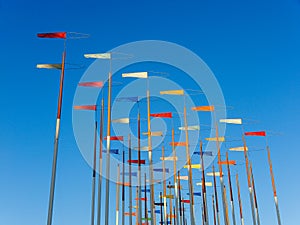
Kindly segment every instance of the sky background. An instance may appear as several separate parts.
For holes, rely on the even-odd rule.
[[[299,196],[297,192],[300,188],[298,169],[299,155],[298,145],[300,104],[299,100],[300,72],[299,62],[300,58],[300,2],[296,0],[271,0],[244,2],[235,0],[195,1],[89,1],[80,2],[70,1],[6,1],[0,0],[1,86],[0,90],[2,103],[1,111],[0,152],[0,224],[13,225],[29,225],[46,224],[50,178],[52,161],[58,86],[58,73],[53,71],[39,71],[34,67],[38,63],[55,63],[60,62],[63,43],[59,40],[39,40],[35,34],[39,32],[73,31],[91,34],[90,39],[72,40],[68,43],[67,62],[88,66],[91,62],[83,58],[83,54],[89,52],[104,52],[117,46],[129,42],[143,40],[162,40],[176,43],[189,49],[201,57],[214,73],[222,89],[227,105],[234,107],[227,113],[232,117],[240,116],[259,122],[246,127],[246,129],[266,130],[274,134],[270,139],[271,152],[283,224],[296,225],[299,211]],[[86,69],[66,71],[60,145],[59,150],[53,224],[80,224],[89,223],[90,209],[91,169],[78,151],[72,128],[72,103],[77,84]],[[262,224],[276,224],[275,212],[268,172],[266,151],[251,152],[251,159],[258,166],[254,168]],[[246,186],[243,187],[244,210],[247,224],[251,223]],[[250,139],[254,146],[264,147],[264,143],[260,140]],[[110,221],[115,221],[113,212]]]

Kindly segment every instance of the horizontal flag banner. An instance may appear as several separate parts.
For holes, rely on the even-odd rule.
[[[37,37],[42,38],[55,38],[66,39],[67,35],[67,33],[65,32],[56,32],[52,33],[39,33],[38,32]]]
[[[198,106],[196,107],[192,107],[192,110],[195,111],[214,111],[214,106]]]
[[[101,81],[97,81],[93,82],[81,82],[77,85],[79,86],[86,87],[95,87],[99,88],[103,87],[103,82]]]
[[[97,109],[96,105],[83,105],[81,106],[74,106],[74,109],[77,110],[92,110],[96,111],[96,107]]]
[[[192,164],[191,167],[193,169],[200,169],[201,168],[201,164]],[[189,165],[185,165],[184,168],[189,168]]]
[[[166,171],[164,172],[169,173],[169,168],[164,168],[166,169],[160,168],[154,168],[153,171],[158,172],[163,172]]]
[[[150,189],[141,189],[141,192],[150,192]]]
[[[149,150],[148,146],[141,146],[140,149],[140,151],[148,151]],[[134,150],[139,150],[139,148],[138,147],[134,147]]]
[[[86,58],[90,58],[103,59],[111,59],[111,53],[99,53],[95,54],[84,54],[85,59]]]
[[[184,90],[169,90],[165,91],[160,91],[160,94],[163,95],[184,95]]]
[[[169,145],[174,146],[186,146],[186,142],[170,142]]]
[[[167,218],[172,218],[170,219],[175,218],[176,218],[176,216],[172,214],[170,215],[171,214],[167,214]]]
[[[175,197],[172,195],[167,195],[165,196],[161,196],[161,198],[165,198],[164,197],[168,199],[173,199]]]
[[[145,164],[145,160],[139,160],[141,161],[137,160],[130,160],[126,161],[129,163],[140,164]]]
[[[233,147],[228,149],[231,151],[244,151],[244,148],[247,152],[248,151],[248,147],[244,147],[243,146],[239,147]]]
[[[181,180],[188,180],[188,176],[178,176],[178,179]]]
[[[121,98],[116,98],[116,101],[121,102],[138,102],[138,97],[119,97]]]
[[[158,203],[160,202],[156,203],[155,201],[154,205],[157,206],[163,206],[165,204],[163,203]]]
[[[212,182],[205,182],[205,186],[210,187],[214,186],[213,185]],[[195,184],[198,186],[202,186],[202,182],[199,182]]]
[[[123,136],[110,136],[110,140],[113,141],[117,140],[122,141],[123,141]],[[107,140],[109,138],[106,137],[103,139]]]
[[[213,156],[213,153],[210,151],[206,151],[202,153],[204,154],[202,155]],[[200,155],[200,152],[193,152],[194,155]]]
[[[118,123],[129,124],[129,118],[118,118],[120,119],[116,119],[112,120],[112,123]]]
[[[153,179],[152,182],[155,183],[160,183],[162,181],[157,179],[155,179],[157,180]],[[149,183],[150,183],[150,180],[147,179],[146,182]]]
[[[217,137],[213,137],[211,138],[205,138],[205,140],[210,141],[215,141],[224,142],[225,141],[225,137],[221,137],[215,138]]]
[[[161,131],[151,131],[151,136],[163,136],[163,132]],[[148,135],[148,132],[144,132],[141,134],[145,135]]]
[[[128,212],[124,212],[124,215],[127,216],[136,216],[136,214],[137,213],[133,212],[131,214]]]
[[[169,157],[163,157],[165,158],[160,157],[160,160],[169,161],[177,161],[178,159],[178,157],[171,156]]]
[[[221,161],[217,163],[220,165],[236,165],[236,161],[234,160],[230,160],[228,161]]]
[[[36,68],[41,69],[62,69],[62,64],[37,64]]]
[[[215,172],[213,175],[213,172],[207,172],[206,175],[209,176],[214,176],[215,173],[215,176],[220,176],[220,172]]]
[[[133,73],[123,73],[122,76],[124,78],[128,77],[137,78],[147,78],[148,76],[148,72],[135,72]]]
[[[242,119],[220,119],[219,122],[221,123],[236,124],[242,124]]]
[[[167,118],[172,118],[172,113],[171,112],[168,112],[164,113],[155,113],[149,115],[152,117]]]
[[[113,154],[119,154],[119,149],[110,149],[110,153]],[[107,153],[107,150],[101,150],[105,153]]]
[[[123,182],[118,182],[115,184],[119,185],[123,185],[129,187],[130,185],[130,183],[129,182],[121,183]]]
[[[136,201],[140,200],[141,201],[147,201],[147,198],[135,198]]]
[[[266,136],[266,132],[264,131],[258,131],[256,132],[245,132],[245,135],[248,136]]]
[[[155,210],[156,215],[157,214],[160,214],[160,210]],[[147,211],[150,213],[151,213],[151,210]]]
[[[165,224],[165,221],[161,221],[158,223],[162,224]],[[171,221],[167,221],[167,224],[171,224]]]
[[[137,172],[131,172],[131,176],[135,176],[136,177],[137,176]],[[129,176],[130,176],[130,173],[129,172],[125,172],[124,175]],[[123,175],[122,171],[121,174],[122,175]]]
[[[183,199],[182,199],[181,202],[184,203],[188,203],[189,205],[190,201],[191,200]]]
[[[194,131],[192,130],[196,131],[194,130],[200,130],[200,126],[198,125],[195,125],[191,126],[187,126],[187,128],[185,127],[179,127],[179,130],[185,130],[183,131],[187,130]]]
[[[193,195],[195,196],[199,196],[200,197],[201,196],[201,192],[194,192]],[[190,195],[190,193],[187,193],[187,195]]]

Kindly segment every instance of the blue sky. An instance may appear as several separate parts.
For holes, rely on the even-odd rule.
[[[40,40],[36,38],[36,32],[69,31],[89,33],[92,37],[81,40],[71,40],[68,44],[67,62],[88,65],[92,61],[85,60],[82,55],[87,52],[106,51],[124,43],[149,39],[169,41],[179,44],[193,51],[203,59],[214,73],[220,84],[227,104],[235,109],[227,111],[230,117],[240,116],[260,122],[256,124],[250,124],[246,129],[263,129],[278,134],[271,137],[270,142],[283,224],[296,224],[299,198],[296,191],[300,188],[297,174],[299,153],[297,144],[300,108],[298,91],[300,87],[299,69],[300,49],[300,2],[296,0],[272,0],[244,2],[234,0],[209,2],[205,1],[86,1],[82,2],[66,1],[2,1],[0,2],[1,50],[1,72],[2,84],[0,89],[2,104],[0,114],[2,119],[0,137],[0,173],[1,183],[0,224],[16,225],[46,224],[49,187],[52,159],[58,84],[58,74],[52,71],[38,71],[35,67],[36,63],[60,62],[62,42],[58,40]],[[91,170],[78,151],[72,129],[72,103],[77,84],[84,72],[83,70],[67,70],[65,83],[62,127],[58,162],[57,179],[53,224],[81,224],[89,222],[90,208]],[[270,183],[266,179],[268,172],[266,166],[266,155],[267,154],[251,153],[251,159],[258,165],[254,169],[262,222],[270,224],[276,223]],[[262,141],[255,139],[248,140],[254,145],[263,146]],[[247,221],[250,224],[250,211],[245,208]],[[248,197],[244,186],[244,200],[246,205]]]

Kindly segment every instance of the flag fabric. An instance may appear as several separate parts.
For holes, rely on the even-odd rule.
[[[169,168],[164,168],[166,169],[160,168],[154,168],[153,171],[158,172],[163,172],[166,171],[164,172],[169,173]]]
[[[163,206],[164,204],[165,203],[155,202],[154,205],[157,206]]]
[[[147,198],[135,198],[136,201],[140,200],[141,201],[147,201]]]
[[[172,118],[172,113],[171,112],[168,112],[164,113],[155,113],[149,115],[152,117],[167,118]]]
[[[167,213],[167,217],[173,219],[171,218],[176,218],[176,217],[173,213],[172,215],[168,214]]]
[[[37,37],[42,38],[55,38],[66,39],[67,35],[67,33],[65,32],[56,32],[52,33],[39,33],[38,32]]]
[[[213,185],[212,182],[205,182],[205,186],[210,187],[214,186]],[[202,186],[202,182],[199,182],[195,184],[198,186]]]
[[[130,160],[126,161],[129,163],[140,164],[145,164],[145,160],[139,160],[141,161],[137,160]]]
[[[141,192],[150,192],[150,189],[141,189]]]
[[[119,97],[121,98],[116,98],[116,101],[121,102],[138,102],[138,97]]]
[[[169,157],[163,157],[165,158],[160,157],[160,160],[169,161],[177,161],[178,159],[178,157],[171,156]]]
[[[111,53],[99,53],[95,54],[84,54],[84,57],[86,58],[90,58],[105,59],[111,59]]]
[[[161,198],[165,198],[164,197],[168,199],[173,199],[174,197],[174,195],[167,195],[165,196],[161,196]]]
[[[191,167],[193,169],[200,169],[201,168],[201,164],[192,164]],[[189,168],[189,165],[185,165],[184,168]]]
[[[213,156],[213,153],[210,151],[206,151],[202,153],[204,154],[202,155]],[[201,153],[197,151],[198,152],[193,152],[194,155],[200,155]]]
[[[240,146],[242,147],[233,147],[228,149],[231,151],[244,151],[244,147],[247,152],[248,151],[248,147],[246,147]]]
[[[244,134],[247,136],[266,136],[266,132],[264,131],[258,131],[256,132],[245,132]]]
[[[141,146],[140,149],[140,151],[148,151],[149,149],[149,147],[147,146]],[[134,150],[139,150],[139,148],[138,147],[134,147]]]
[[[137,78],[148,78],[148,72],[136,72],[132,73],[123,73],[122,76],[124,78],[128,77]]]
[[[195,196],[199,196],[200,197],[201,196],[201,192],[194,192],[193,195]],[[190,193],[187,193],[187,195],[190,195]]]
[[[170,90],[166,91],[160,91],[160,94],[163,95],[184,95],[184,90]]]
[[[220,119],[219,122],[221,123],[236,124],[242,124],[242,119],[238,118],[239,119]]]
[[[36,68],[41,69],[62,69],[62,64],[37,64]]]
[[[179,130],[185,130],[183,131],[188,130],[192,131],[199,130],[200,130],[200,126],[198,125],[195,125],[191,126],[187,126],[187,128],[183,127],[179,127]]]
[[[110,153],[113,154],[119,154],[119,149],[110,149]],[[103,150],[102,149],[103,153],[107,153],[107,150]]]
[[[198,106],[196,107],[192,107],[192,110],[195,111],[214,111],[214,106]]]
[[[188,180],[188,176],[178,176],[178,179],[181,180]]]
[[[133,212],[131,214],[128,212],[124,212],[124,215],[127,216],[136,216],[136,214],[137,213]]]
[[[118,123],[129,124],[129,118],[118,118],[120,119],[116,119],[112,120],[112,123]]]
[[[161,224],[165,224],[165,221],[161,222],[163,221],[158,222]],[[171,221],[167,221],[167,224],[171,224]]]
[[[93,82],[81,82],[77,85],[79,86],[86,87],[95,87],[99,88],[103,87],[103,82],[101,81],[97,81]]]
[[[123,136],[110,136],[110,140],[112,141],[116,140],[123,141]],[[107,140],[107,137],[103,138],[106,140]]]
[[[172,146],[186,146],[186,142],[170,142],[169,144]]]
[[[207,172],[206,175],[209,176],[213,176],[213,172]],[[215,172],[215,174],[214,172],[215,176],[220,176],[220,172]]]
[[[186,203],[189,204],[190,202],[190,200],[186,199],[182,199],[181,201],[182,203]]]
[[[151,131],[151,136],[163,136],[163,132],[161,131]],[[148,132],[144,132],[141,134],[145,135],[148,135]]]
[[[130,183],[129,182],[121,183],[123,182],[118,182],[115,184],[119,185],[123,185],[129,187],[130,185]]]
[[[217,137],[213,137],[211,138],[205,138],[205,140],[210,141],[215,141],[224,142],[225,141],[225,137],[221,137],[215,138]]]
[[[236,165],[236,161],[234,160],[230,160],[228,161],[219,161],[218,164],[221,165]]]
[[[74,106],[74,109],[77,110],[92,110],[96,111],[96,105],[82,105],[80,106]]]

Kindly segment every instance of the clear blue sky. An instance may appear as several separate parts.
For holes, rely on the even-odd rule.
[[[85,52],[106,51],[127,42],[152,39],[174,42],[190,49],[201,57],[213,71],[222,88],[226,103],[235,109],[228,112],[230,116],[239,116],[260,121],[248,129],[264,129],[281,134],[272,137],[270,142],[275,175],[283,224],[298,225],[299,197],[296,191],[300,189],[298,166],[300,153],[297,145],[300,108],[299,96],[300,82],[300,41],[300,0],[255,0],[247,3],[235,0],[206,2],[202,1],[89,1],[6,1],[0,0],[1,85],[0,89],[2,104],[0,114],[1,120],[0,143],[0,225],[35,225],[46,224],[50,177],[52,160],[58,85],[58,76],[55,72],[39,71],[35,68],[36,63],[54,63],[60,61],[62,42],[54,40],[40,40],[36,38],[36,32],[73,31],[92,34],[89,39],[68,42],[68,62],[89,65],[90,61],[85,60],[82,56]],[[90,209],[91,170],[78,151],[72,131],[72,103],[76,85],[85,70],[73,70],[66,73],[63,112],[63,117],[58,165],[53,224],[80,224],[89,223]],[[276,224],[275,212],[267,170],[263,167],[256,167],[255,172],[262,224]],[[263,155],[253,154],[252,158],[259,165],[266,164],[266,155],[263,151]],[[245,208],[245,214],[250,224],[250,211]],[[249,200],[245,190],[244,201]]]

